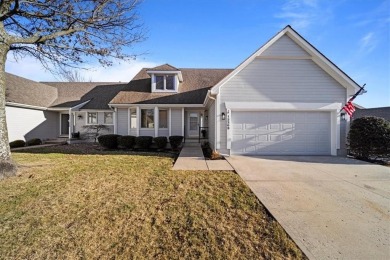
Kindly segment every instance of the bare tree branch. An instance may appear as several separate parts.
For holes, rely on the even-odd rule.
[[[13,54],[16,60],[22,59],[27,56],[35,57],[48,71],[56,73],[67,71],[71,68],[81,67],[85,63],[94,59],[104,66],[111,66],[114,58],[123,60],[136,58],[137,54],[128,52],[134,45],[145,39],[144,27],[139,21],[137,8],[140,1],[136,0],[0,0],[0,165],[12,165],[8,140],[7,126],[5,118],[6,91],[5,86],[5,64],[9,51]],[[80,74],[68,75],[68,80],[83,80]]]

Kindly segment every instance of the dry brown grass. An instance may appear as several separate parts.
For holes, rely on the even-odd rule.
[[[85,155],[53,153],[42,154],[36,153],[15,153],[14,158],[19,163],[20,176],[0,181],[0,256],[7,258],[51,259],[76,258],[149,258],[169,259],[186,258],[217,259],[303,258],[302,253],[275,220],[267,214],[264,208],[237,175],[231,172],[211,172],[171,171],[173,159],[168,157],[107,154],[102,155],[96,154]]]

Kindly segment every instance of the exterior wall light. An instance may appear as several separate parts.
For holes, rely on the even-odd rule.
[[[225,120],[225,113],[223,112],[221,116],[222,116],[222,120]]]
[[[78,115],[78,118],[79,120],[83,118],[82,115]]]
[[[342,113],[340,114],[341,120],[345,121],[346,120],[345,115],[345,113]]]

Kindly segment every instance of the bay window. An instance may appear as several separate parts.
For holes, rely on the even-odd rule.
[[[168,128],[168,115],[167,110],[159,110],[159,128]]]
[[[141,128],[154,128],[154,109],[141,109]]]

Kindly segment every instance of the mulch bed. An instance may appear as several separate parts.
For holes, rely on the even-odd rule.
[[[53,153],[76,154],[116,154],[135,155],[154,156],[177,157],[181,151],[172,151],[171,149],[167,149],[163,151],[158,151],[157,149],[149,150],[145,150],[137,149],[133,150],[125,149],[107,149],[103,147],[96,143],[82,143],[78,144],[67,144],[47,147],[43,147],[34,149],[23,149],[13,152],[34,153]]]

